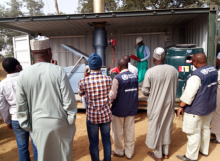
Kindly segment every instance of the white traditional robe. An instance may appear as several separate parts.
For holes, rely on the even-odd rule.
[[[214,133],[216,136],[217,141],[220,142],[220,70],[218,70],[218,81],[217,96],[216,111],[214,111],[211,123],[211,133]]]
[[[67,76],[63,68],[59,66],[48,63],[40,62],[42,63],[37,63],[27,68],[20,73],[17,82],[17,90],[16,94],[17,106],[17,116],[21,127],[27,131],[30,131],[31,136],[37,148],[38,152],[38,161],[72,161],[73,139],[75,132],[75,121],[77,109],[75,98],[75,96],[73,92]]]
[[[173,67],[169,65],[158,65],[151,68],[146,72],[145,77],[143,82],[142,91],[145,96],[149,95],[148,102],[147,112],[148,116],[148,128],[146,140],[146,144],[149,148],[154,149],[158,146],[166,145],[171,143],[172,125],[173,125],[174,111],[176,92],[178,85],[178,71]]]

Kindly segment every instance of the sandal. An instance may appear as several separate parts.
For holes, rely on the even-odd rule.
[[[211,136],[216,138],[216,135],[213,133],[211,133]]]
[[[112,151],[111,153],[113,156],[122,157],[125,155],[120,155],[116,153],[114,152],[116,151]]]
[[[199,151],[199,155],[200,154],[203,156],[207,157],[209,155],[203,154],[203,153]]]
[[[211,143],[220,144],[220,142],[219,142],[215,139],[211,139],[210,141]]]
[[[154,153],[149,151],[148,154],[150,157],[156,161],[162,161],[162,158],[156,158],[154,154]]]
[[[165,159],[169,159],[169,155],[167,155],[163,154],[163,158]]]

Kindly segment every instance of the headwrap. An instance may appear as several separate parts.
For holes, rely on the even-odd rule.
[[[217,57],[220,61],[220,51],[217,56]]]
[[[164,59],[165,57],[165,50],[163,48],[159,47],[157,47],[154,51],[153,56],[155,59],[160,60]]]
[[[51,47],[50,44],[50,42],[49,38],[48,38],[44,36],[39,36],[31,40],[30,41],[31,50],[42,50],[47,49]]]
[[[88,62],[89,68],[93,70],[99,69],[102,65],[102,61],[101,57],[97,54],[96,53],[92,53],[89,57]]]

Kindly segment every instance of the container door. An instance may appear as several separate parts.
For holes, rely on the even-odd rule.
[[[24,36],[19,36],[13,37],[13,43],[14,53],[14,57],[19,61],[23,68],[24,69],[29,66],[31,65],[31,59],[29,39],[29,35],[22,35]]]

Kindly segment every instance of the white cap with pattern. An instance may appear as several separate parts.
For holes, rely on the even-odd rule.
[[[217,56],[217,57],[220,61],[220,51]]]
[[[47,49],[51,47],[50,44],[50,42],[49,38],[48,38],[44,36],[39,36],[31,40],[30,41],[31,50],[42,50]]]
[[[164,59],[165,57],[165,50],[161,47],[157,47],[154,51],[153,56],[155,59],[160,60]]]

